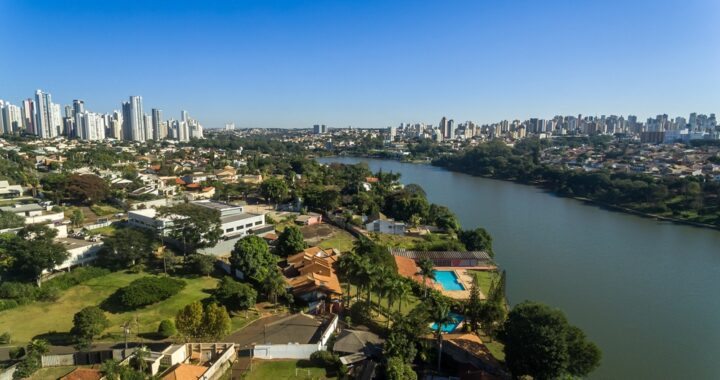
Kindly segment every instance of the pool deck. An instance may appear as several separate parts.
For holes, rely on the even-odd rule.
[[[441,284],[437,283],[433,283],[433,287],[444,295],[454,299],[468,299],[470,296],[470,290],[473,284],[474,278],[467,270],[496,270],[497,266],[481,266],[479,267],[435,267],[435,271],[447,271],[454,272],[458,280],[466,290],[449,291],[443,288]],[[480,291],[480,297],[482,300],[486,299],[486,295]]]

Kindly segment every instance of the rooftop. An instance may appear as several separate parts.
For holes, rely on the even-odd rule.
[[[46,209],[38,204],[34,203],[32,204],[16,204],[12,206],[8,206],[0,207],[0,210],[8,212],[18,213],[18,212],[41,211],[43,211]]]
[[[490,256],[485,251],[416,251],[400,249],[391,250],[391,255],[409,258],[414,260],[427,259],[433,260],[438,259],[476,259],[490,262],[491,260]]]

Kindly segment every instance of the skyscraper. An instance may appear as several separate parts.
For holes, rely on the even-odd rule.
[[[151,112],[152,112],[152,129],[153,133],[152,138],[158,141],[165,138],[166,132],[162,131],[163,127],[162,122],[162,110],[153,108]]]
[[[36,113],[36,132],[39,137],[43,139],[54,138],[56,134],[53,123],[53,108],[51,99],[51,95],[40,90],[37,90],[35,97],[35,104],[37,108]]]
[[[32,99],[25,99],[22,104],[22,111],[23,127],[27,133],[36,134],[35,127],[35,104]]]
[[[145,135],[144,116],[142,108],[142,97],[138,96],[129,96],[129,102],[122,103],[123,119],[123,140],[141,141],[145,141]]]

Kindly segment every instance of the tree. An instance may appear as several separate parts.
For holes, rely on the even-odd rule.
[[[194,272],[202,275],[209,276],[213,271],[216,260],[216,258],[212,256],[197,253],[187,256],[186,262],[187,266]]]
[[[402,358],[398,357],[392,357],[387,360],[385,371],[385,378],[388,380],[417,380],[417,374],[413,370],[411,365],[405,362]]]
[[[25,218],[12,212],[0,210],[0,230],[5,229],[15,228],[22,227],[25,223]]]
[[[71,199],[91,205],[97,202],[107,199],[110,194],[110,188],[105,180],[95,175],[91,174],[82,175],[78,174],[73,174],[68,177],[64,185],[64,194]]]
[[[254,288],[247,284],[236,281],[229,276],[225,276],[219,282],[214,292],[214,298],[224,305],[229,310],[237,311],[240,310],[247,310],[255,305],[257,297],[257,293]]]
[[[166,319],[161,321],[158,327],[158,331],[157,332],[159,337],[165,338],[169,338],[177,334],[177,330],[172,320]]]
[[[428,287],[426,282],[428,278],[434,281],[436,272],[434,268],[434,263],[430,260],[425,258],[418,261],[418,265],[423,280],[424,294],[425,299],[427,296],[427,289]]]
[[[467,317],[470,327],[472,331],[476,331],[480,323],[481,317],[483,310],[483,304],[481,300],[481,296],[479,288],[477,285],[477,280],[474,280],[470,290],[470,294],[468,299],[465,305],[465,313]]]
[[[196,252],[197,249],[215,246],[223,233],[221,228],[220,215],[219,211],[196,205],[190,203],[186,203],[168,207],[161,207],[159,215],[172,220],[172,226],[169,233],[171,237],[181,243],[184,255]]]
[[[277,257],[270,252],[267,243],[261,238],[254,235],[249,235],[237,241],[234,248],[231,253],[230,261],[233,267],[241,272],[245,278],[249,278],[256,283],[263,283],[270,272],[277,268]]]
[[[152,258],[156,243],[153,238],[147,231],[131,228],[121,228],[116,230],[113,235],[104,238],[104,247],[100,254],[100,260],[103,265],[113,268],[127,268],[135,265],[139,263],[145,264]]]
[[[33,340],[27,345],[25,350],[26,354],[24,358],[18,364],[14,373],[13,374],[13,379],[16,380],[24,379],[30,377],[35,372],[42,367],[41,357],[49,351],[49,346],[47,341],[40,339]]]
[[[272,177],[267,179],[261,183],[260,188],[260,192],[265,199],[269,202],[272,202],[277,205],[280,202],[286,199],[288,196],[289,191],[286,183],[283,179],[279,178]]]
[[[454,322],[454,320],[450,314],[450,309],[449,305],[444,302],[436,302],[432,310],[432,318],[436,326],[435,334],[438,346],[437,370],[440,371],[441,367],[442,351],[443,341],[442,330],[443,326]]]
[[[444,206],[439,206],[435,204],[431,204],[429,210],[429,218],[432,224],[433,224],[442,230],[446,232],[458,231],[460,228],[460,224],[455,215],[448,207]]]
[[[64,246],[54,241],[58,231],[47,226],[34,224],[23,227],[16,235],[0,240],[0,251],[9,256],[7,271],[10,276],[26,280],[35,280],[39,286],[43,271],[49,271],[65,261],[69,256]]]
[[[284,296],[287,292],[286,285],[285,281],[283,277],[280,273],[278,269],[270,271],[262,283],[263,292],[264,291],[267,298],[271,303],[276,304],[279,296]]]
[[[542,304],[526,301],[516,306],[510,313],[500,333],[500,337],[505,346],[506,363],[514,376],[518,377],[527,375],[539,380],[557,378],[566,375],[584,377],[597,367],[600,361],[600,351],[594,343],[588,341],[582,332],[568,323],[562,312]]]
[[[279,235],[276,250],[279,255],[286,257],[299,252],[308,247],[299,228],[293,225],[292,225],[285,228]]]
[[[466,230],[460,231],[459,236],[458,236],[460,240],[469,251],[486,251],[492,258],[494,255],[492,244],[492,236],[483,228],[477,228],[473,230]]]
[[[179,333],[184,336],[186,340],[202,337],[203,313],[203,309],[202,305],[199,301],[187,305],[177,313],[175,320],[176,326]]]
[[[81,227],[85,219],[85,216],[81,209],[77,208],[75,208],[72,213],[70,218],[71,222],[74,227]]]
[[[70,332],[75,338],[78,343],[79,347],[87,348],[91,345],[93,338],[101,333],[108,327],[110,323],[102,310],[96,306],[90,306],[84,308],[75,314],[73,318],[73,326]]]
[[[212,341],[216,341],[221,337],[227,334],[230,329],[230,317],[225,307],[216,303],[210,303],[205,307],[203,317],[203,324],[202,336],[211,339]]]

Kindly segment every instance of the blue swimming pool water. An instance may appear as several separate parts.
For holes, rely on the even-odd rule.
[[[450,317],[452,318],[454,322],[447,324],[443,324],[441,327],[441,331],[446,333],[450,333],[454,331],[460,323],[464,320],[464,316],[456,313],[451,312],[450,314],[449,312]],[[437,324],[433,323],[431,327],[433,331],[437,331]]]
[[[453,291],[461,291],[466,289],[463,286],[458,280],[456,274],[452,271],[437,271],[435,274],[436,278],[436,282],[440,283],[444,290]]]

